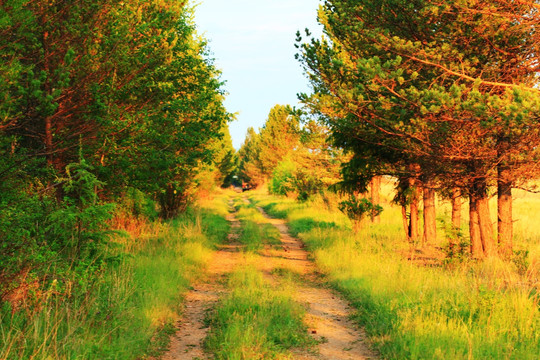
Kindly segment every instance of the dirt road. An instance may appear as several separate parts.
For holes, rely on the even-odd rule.
[[[162,357],[163,360],[198,359],[207,359],[208,355],[203,350],[202,344],[209,330],[204,321],[208,310],[214,307],[219,299],[226,291],[222,281],[240,262],[242,255],[240,251],[241,245],[237,241],[240,223],[236,218],[233,213],[229,213],[227,220],[231,223],[231,231],[228,236],[228,243],[222,246],[214,255],[209,265],[207,278],[197,284],[186,294],[182,316],[177,323],[178,330],[171,340],[170,350]]]
[[[279,282],[273,270],[278,268],[287,269],[300,275],[295,294],[295,300],[305,305],[307,312],[306,321],[311,335],[318,341],[315,349],[292,352],[294,359],[311,360],[347,360],[376,359],[377,355],[366,346],[364,331],[356,327],[349,319],[352,309],[336,293],[324,286],[315,266],[309,258],[300,241],[290,235],[285,220],[270,218],[262,209],[257,208],[265,217],[266,221],[276,227],[280,231],[282,245],[279,249],[267,246],[259,253],[266,260],[260,262],[258,267],[271,282]],[[231,272],[242,260],[241,244],[236,241],[240,226],[239,222],[231,212],[228,219],[232,226],[229,243],[215,253],[206,281],[196,285],[187,295],[182,319],[178,323],[179,330],[172,340],[171,349],[163,358],[167,360],[178,359],[207,359],[212,357],[203,351],[202,343],[208,331],[204,323],[206,312],[214,306],[226,290],[220,281]]]

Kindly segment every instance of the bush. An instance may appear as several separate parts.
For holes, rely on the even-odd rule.
[[[42,194],[32,194],[12,188],[8,193],[0,195],[0,237],[2,241],[0,245],[0,299],[11,303],[12,308],[16,308],[24,304],[30,295],[27,290],[41,287],[48,288],[52,281],[56,279],[55,286],[65,288],[73,281],[87,284],[87,270],[99,268],[102,260],[102,248],[105,244],[109,234],[107,221],[115,204],[99,204],[96,193],[101,184],[91,172],[92,168],[82,159],[79,163],[69,165],[66,170],[67,177],[59,180],[65,197],[62,203],[56,202],[52,195]],[[50,272],[53,268],[57,275],[53,280]],[[30,185],[27,191],[35,190]]]
[[[382,212],[383,208],[379,205],[375,205],[369,200],[364,198],[360,199],[352,196],[347,200],[341,201],[338,208],[352,220],[357,230],[360,226],[360,224],[367,213],[371,216],[378,216]]]
[[[159,215],[157,208],[156,202],[140,190],[134,188],[128,187],[123,195],[118,200],[117,210],[134,216],[134,217],[147,219],[151,221],[156,220]]]
[[[278,195],[286,195],[293,192],[297,191],[294,175],[296,171],[296,166],[290,159],[286,159],[288,160],[281,161],[274,170],[272,177],[269,184],[269,189],[270,193]]]

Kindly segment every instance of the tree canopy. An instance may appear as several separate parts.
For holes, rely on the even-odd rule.
[[[183,2],[142,1],[131,0],[118,3],[110,0],[93,1],[54,2],[12,0],[3,3],[1,34],[3,77],[0,97],[6,100],[0,104],[3,160],[1,171],[4,177],[13,176],[17,164],[44,160],[50,174],[41,180],[49,184],[64,172],[65,166],[83,157],[94,166],[108,193],[121,192],[125,186],[132,186],[156,195],[168,189],[176,193],[184,193],[200,162],[211,162],[214,150],[208,145],[211,141],[222,137],[229,115],[222,105],[223,97],[219,75],[209,59],[205,42],[197,35],[190,19],[191,11]],[[35,167],[26,167],[27,175],[41,177]],[[169,208],[168,200],[163,199],[162,205]]]
[[[292,109],[289,105],[275,105],[270,111],[264,126],[260,130],[258,134],[253,128],[249,128],[244,143],[239,151],[240,163],[240,170],[245,181],[251,183],[254,187],[267,181],[279,162],[296,147],[299,141],[299,120],[297,116],[293,114]]]

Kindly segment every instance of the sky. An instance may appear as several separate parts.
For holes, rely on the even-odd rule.
[[[316,20],[319,0],[201,0],[195,9],[195,21],[199,33],[209,41],[209,47],[215,60],[216,67],[222,71],[222,78],[226,83],[224,89],[228,94],[224,104],[230,113],[236,113],[237,120],[229,124],[234,148],[239,149],[244,140],[248,127],[253,127],[257,130],[263,125],[271,108],[277,104],[298,106],[297,93],[309,92],[308,82],[299,62],[293,57],[298,50],[294,47],[297,29],[302,32],[307,27],[315,34],[320,34],[322,31]]]

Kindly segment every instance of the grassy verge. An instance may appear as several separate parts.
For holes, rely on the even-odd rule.
[[[248,265],[232,274],[229,280],[229,285],[231,292],[218,306],[209,318],[212,329],[205,343],[206,347],[215,354],[217,359],[235,360],[240,359],[285,359],[292,358],[288,349],[306,347],[314,342],[307,333],[307,327],[302,321],[305,311],[303,307],[292,300],[290,287],[286,282],[277,289],[272,287],[263,278],[262,273],[258,271],[252,266]]]
[[[409,262],[399,255],[402,248],[406,247],[400,233],[399,214],[396,209],[386,208],[379,225],[367,225],[358,235],[352,232],[347,219],[337,212],[328,210],[317,200],[313,203],[296,204],[290,201],[260,195],[255,198],[268,212],[286,217],[292,229],[308,246],[321,270],[327,275],[330,282],[348,298],[357,310],[355,317],[365,328],[373,343],[386,359],[536,359],[540,351],[540,332],[539,295],[526,276],[535,265],[532,261],[527,272],[520,272],[514,264],[494,259],[479,263],[461,263],[446,267],[420,267]],[[529,228],[528,238],[538,238],[538,232],[534,235],[534,229]],[[537,242],[526,245],[535,248]]]
[[[47,289],[36,289],[42,303],[31,310],[12,312],[6,307],[0,310],[0,359],[135,359],[159,353],[168,342],[168,335],[173,329],[173,322],[177,315],[182,295],[193,281],[202,273],[211,255],[214,245],[226,238],[229,226],[225,218],[226,206],[221,205],[213,208],[206,207],[190,211],[173,221],[165,223],[154,223],[136,238],[116,237],[110,246],[108,260],[96,270],[89,271],[83,275],[89,278],[79,283],[62,281],[70,286],[60,289],[53,286]]]

